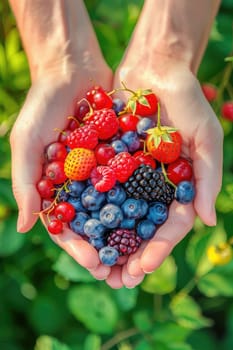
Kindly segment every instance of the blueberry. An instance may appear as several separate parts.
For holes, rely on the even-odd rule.
[[[112,203],[118,205],[120,205],[125,201],[126,197],[126,193],[121,185],[116,185],[111,189],[109,190],[106,196],[107,202]]]
[[[111,266],[115,265],[118,259],[119,255],[119,254],[118,250],[114,248],[109,246],[105,246],[99,250],[99,256],[100,260],[104,265]]]
[[[127,152],[128,150],[128,148],[126,144],[121,140],[113,140],[115,141],[111,142],[111,145],[114,149],[116,154],[123,152]]]
[[[106,232],[106,228],[99,220],[91,218],[92,219],[87,220],[84,225],[84,232],[87,237],[92,238],[97,238],[102,237],[105,233]]]
[[[59,191],[56,191],[57,198],[58,202],[65,202],[67,201],[69,197],[69,193],[63,189]]]
[[[123,215],[122,211],[119,207],[115,205],[110,203],[111,204],[106,204],[100,211],[100,220],[102,224],[108,228],[114,228],[118,227],[123,219]]]
[[[181,181],[177,186],[175,193],[175,198],[178,202],[182,204],[186,204],[190,203],[194,199],[195,193],[195,191],[193,183],[189,181]]]
[[[147,219],[140,221],[137,226],[136,231],[139,237],[145,240],[151,239],[154,235],[156,231],[156,226],[151,220]]]
[[[90,185],[82,192],[81,196],[81,200],[83,207],[91,211],[95,211],[100,209],[104,203],[105,201],[105,194],[97,191],[94,186]]]
[[[83,207],[80,197],[69,197],[67,201],[68,202],[73,205],[73,208],[74,206],[76,212],[82,211],[84,212],[87,210]]]
[[[147,218],[156,224],[163,224],[166,220],[168,216],[168,210],[167,206],[163,203],[159,202],[154,202],[150,204],[148,213]]]
[[[120,112],[125,108],[125,104],[124,101],[123,101],[119,98],[114,98],[113,100],[113,104],[112,108],[118,116],[119,112]]]
[[[70,222],[70,226],[71,228],[74,232],[83,236],[85,235],[84,230],[84,225],[86,222],[86,221],[90,219],[90,216],[85,212],[78,212],[73,220]]]
[[[123,219],[121,223],[120,224],[120,228],[129,229],[134,229],[136,224],[136,223],[135,219]]]
[[[127,131],[122,135],[121,140],[127,145],[129,152],[133,152],[137,151],[140,147],[140,140],[137,133],[133,131]]]
[[[155,121],[152,119],[145,117],[141,119],[140,119],[138,123],[137,124],[137,132],[139,136],[145,138],[147,135],[146,130],[147,130],[154,127],[155,125]]]
[[[143,199],[140,199],[138,200],[140,204],[140,218],[144,217],[147,213],[148,211],[148,207],[149,207],[147,202]]]
[[[141,201],[133,198],[129,198],[122,204],[121,208],[123,212],[125,218],[132,219],[136,219],[140,218],[141,214]]]
[[[67,185],[67,186],[69,193],[70,196],[75,197],[79,197],[84,189],[85,189],[85,182],[77,181],[73,181],[71,182]]]
[[[102,237],[94,238],[93,237],[89,238],[88,242],[98,250],[105,246],[106,245],[106,241],[103,235]]]

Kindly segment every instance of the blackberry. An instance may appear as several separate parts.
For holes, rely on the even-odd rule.
[[[142,240],[132,228],[132,230],[126,229],[122,228],[124,229],[116,229],[112,231],[109,235],[107,239],[107,245],[117,249],[120,255],[127,255],[135,253],[140,245],[142,241]]]
[[[128,196],[137,199],[143,199],[147,201],[147,202],[158,201],[168,205],[173,201],[175,189],[168,183],[167,183],[163,174],[161,171],[153,169],[150,165],[141,164],[134,172],[124,184],[124,188]]]

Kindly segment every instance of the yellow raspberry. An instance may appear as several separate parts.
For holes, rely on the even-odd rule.
[[[64,171],[67,177],[72,180],[81,181],[88,179],[92,170],[96,165],[96,160],[94,152],[93,150],[82,148],[73,148],[68,154],[65,160],[64,165]]]

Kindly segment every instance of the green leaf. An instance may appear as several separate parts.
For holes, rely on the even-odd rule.
[[[100,350],[101,346],[101,340],[100,336],[99,336],[95,334],[88,334],[86,338],[84,344],[84,346],[83,350]]]
[[[114,291],[114,296],[118,305],[120,309],[124,311],[128,311],[132,309],[136,306],[137,302],[138,292],[138,288],[136,287],[132,289],[128,289],[124,287],[121,288]]]
[[[0,222],[0,256],[3,257],[9,256],[15,254],[23,245],[26,239],[26,235],[18,233],[17,233],[16,229],[17,215],[13,214],[3,221]]]
[[[189,334],[193,331],[177,323],[170,321],[166,321],[168,322],[156,322],[156,323],[153,328],[154,330],[152,334],[152,336],[155,342],[160,342],[165,344],[169,344],[180,343],[184,342],[189,335]]]
[[[230,57],[226,57],[225,60],[227,62],[233,62],[233,56],[228,56]]]
[[[15,28],[13,28],[8,34],[5,41],[6,53],[6,57],[7,55],[8,60],[10,60],[11,56],[20,51],[20,42],[18,30]]]
[[[131,112],[132,111],[133,116],[134,115],[136,111],[136,101],[134,100],[129,100],[127,104],[127,110],[128,108]]]
[[[212,325],[212,321],[209,319],[205,318],[202,314],[200,306],[199,306],[193,298],[188,295],[184,294],[178,294],[173,298],[171,303],[170,304],[170,309],[175,319],[178,324],[189,329],[199,329],[204,327],[208,327]]]
[[[45,335],[41,335],[37,340],[35,345],[34,350],[72,350],[68,346],[60,342],[56,339],[50,336]]]
[[[226,297],[233,296],[233,285],[232,281],[233,271],[233,261],[232,261],[227,264],[222,266],[218,266],[209,271],[209,272],[200,278],[197,285],[199,289],[202,293],[208,297],[224,296]]]
[[[146,276],[141,286],[143,290],[149,293],[155,293],[163,295],[171,292],[175,289],[176,285],[177,277],[177,267],[175,263],[174,259],[172,256],[168,256],[159,268],[152,273]]]
[[[47,296],[39,294],[37,298],[33,302],[31,305],[30,314],[30,320],[37,332],[41,334],[46,333],[54,333],[58,331],[62,326],[64,322],[67,318],[67,310],[63,305],[59,305],[58,299],[54,298],[50,295]]]
[[[145,310],[139,310],[133,313],[133,319],[136,326],[141,332],[148,332],[152,327],[153,326],[152,321],[149,316],[148,312]]]
[[[88,271],[81,266],[69,255],[65,252],[61,252],[57,260],[53,266],[54,271],[58,273],[66,279],[73,282],[94,282],[96,281]]]
[[[150,107],[150,105],[148,101],[144,96],[140,96],[137,100],[139,104],[147,107]]]
[[[97,287],[93,286],[84,285],[82,286],[74,287],[69,291],[68,298],[68,305],[71,312],[76,318],[80,321],[90,330],[97,333],[102,334],[108,334],[113,332],[116,326],[118,319],[118,314],[116,305],[107,293]]]
[[[199,227],[197,223],[196,229],[194,228],[196,232],[191,238],[189,242],[188,246],[186,250],[186,259],[189,265],[192,269],[196,276],[201,276],[207,272],[212,269],[213,265],[207,258],[207,250],[208,246],[213,245],[226,241],[226,233],[222,223],[220,221],[216,227],[212,228],[204,227],[201,223]]]

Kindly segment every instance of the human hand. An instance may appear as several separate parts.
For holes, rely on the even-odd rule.
[[[192,161],[193,166],[196,195],[193,203],[186,205],[182,205],[175,201],[170,206],[168,219],[158,230],[153,239],[141,246],[138,251],[129,258],[121,268],[122,283],[132,287],[142,280],[145,274],[153,271],[159,266],[174,247],[191,229],[196,215],[200,217],[204,223],[211,226],[216,224],[215,201],[221,186],[222,172],[222,150],[223,134],[219,123],[213,111],[203,95],[200,85],[195,77],[183,63],[166,61],[164,57],[158,58],[154,68],[138,64],[135,59],[128,64],[127,59],[118,69],[115,76],[115,88],[119,87],[122,81],[128,87],[133,90],[151,88],[158,97],[161,105],[161,125],[175,126],[179,130],[183,138],[182,155]],[[115,278],[112,271],[107,280],[110,285],[114,284]],[[129,93],[122,93],[120,98],[127,99]]]
[[[109,68],[101,62],[98,62],[98,70],[92,68],[89,69],[72,66],[62,75],[59,68],[45,72],[43,76],[33,82],[23,107],[14,125],[11,135],[12,157],[12,181],[14,194],[19,208],[18,229],[19,232],[26,232],[34,225],[39,216],[34,214],[40,212],[41,208],[41,200],[36,188],[36,184],[41,177],[43,156],[45,146],[57,139],[59,135],[54,129],[64,130],[69,121],[66,116],[73,115],[76,104],[84,95],[87,90],[95,82],[101,81],[104,88],[111,90],[112,80],[112,74]],[[56,237],[51,235],[52,239],[72,256],[78,262],[83,266],[92,270],[96,268],[99,263],[98,255],[95,249],[83,241],[78,236],[67,229],[62,235]],[[106,272],[109,268],[103,267],[102,271]],[[99,277],[98,272],[96,276]]]

